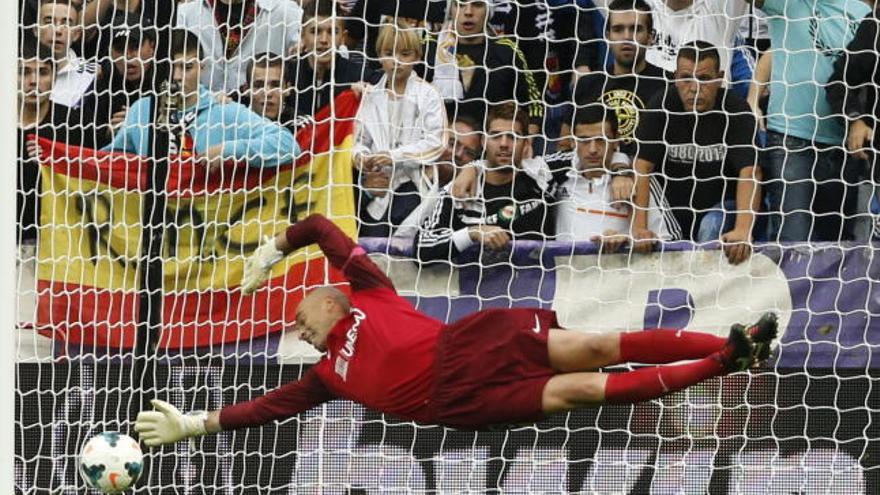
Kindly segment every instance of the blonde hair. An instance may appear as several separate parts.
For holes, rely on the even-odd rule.
[[[381,28],[376,42],[375,49],[377,53],[387,50],[393,53],[402,50],[414,50],[420,58],[422,54],[422,49],[421,40],[416,29],[400,27],[393,25],[386,25]]]

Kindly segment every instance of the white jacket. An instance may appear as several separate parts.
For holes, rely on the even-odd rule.
[[[442,98],[434,86],[413,74],[409,78],[404,95],[396,100],[386,88],[387,76],[383,76],[379,82],[365,90],[356,118],[357,126],[355,144],[353,152],[355,156],[385,152],[394,160],[390,188],[395,191],[401,184],[410,181],[416,183],[424,194],[436,191],[435,173],[422,171],[427,166],[433,168],[432,163],[441,156],[447,141],[447,118]],[[370,207],[375,215],[386,208],[390,195],[374,200]]]
[[[248,61],[253,59],[255,55],[266,52],[285,56],[291,45],[299,42],[302,25],[302,8],[296,3],[290,0],[256,0],[259,12],[232,59],[225,59],[225,45],[215,22],[212,10],[203,0],[195,0],[180,5],[177,9],[177,27],[186,29],[197,35],[204,53],[207,67],[201,78],[203,84],[213,91],[231,91],[239,89],[246,81],[246,73]]]

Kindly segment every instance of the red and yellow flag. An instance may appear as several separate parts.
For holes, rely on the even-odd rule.
[[[289,224],[312,213],[324,213],[354,238],[356,231],[350,152],[358,100],[348,91],[336,98],[332,117],[328,106],[316,115],[316,123],[300,129],[296,136],[303,153],[296,163],[266,171],[239,164],[208,175],[203,166],[173,157],[169,166],[163,251],[163,323],[160,348],[185,348],[245,340],[283,329],[294,320],[296,306],[307,287],[342,281],[341,275],[328,267],[316,245],[296,253],[275,267],[271,283],[253,295],[243,296],[239,289],[245,259],[265,236],[280,232]],[[44,141],[40,144],[51,150],[43,160],[37,277],[38,281],[37,325],[41,332],[75,343],[101,346],[110,349],[134,347],[138,314],[142,244],[143,194],[151,172],[150,163],[132,155],[103,152]]]

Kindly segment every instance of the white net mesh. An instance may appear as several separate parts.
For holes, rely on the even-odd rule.
[[[87,488],[77,471],[77,452],[101,430],[133,433],[133,419],[155,397],[185,410],[214,410],[255,397],[300,377],[321,355],[289,332],[305,288],[344,281],[311,247],[275,267],[268,288],[246,297],[239,288],[244,262],[263,238],[312,213],[323,213],[358,240],[417,309],[448,323],[486,307],[541,307],[555,310],[562,326],[597,332],[665,328],[696,330],[726,336],[730,326],[771,310],[780,314],[781,345],[766,368],[711,380],[664,398],[634,405],[590,408],[507,429],[467,432],[400,420],[346,401],[334,401],[285,421],[151,450],[135,493],[879,493],[880,489],[877,377],[878,266],[872,238],[878,207],[873,149],[876,120],[877,27],[869,2],[856,0],[764,1],[761,11],[740,0],[499,0],[493,1],[265,0],[20,1],[19,78],[15,473],[17,493],[83,493]]]

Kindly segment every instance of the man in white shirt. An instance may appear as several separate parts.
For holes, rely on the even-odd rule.
[[[33,29],[39,43],[52,51],[56,66],[55,79],[51,96],[51,102],[73,108],[78,108],[81,104],[85,93],[93,87],[96,77],[97,65],[79,58],[70,47],[79,40],[82,34],[82,27],[80,23],[80,10],[77,4],[69,0],[43,0],[39,6],[37,22]]]
[[[618,123],[614,110],[599,104],[591,104],[579,110],[575,116],[574,129],[577,156],[571,166],[565,167],[548,163],[551,170],[557,177],[558,187],[554,195],[556,200],[556,239],[563,241],[591,241],[601,243],[604,252],[614,252],[629,241],[632,206],[628,203],[613,201],[611,192],[612,166],[618,146]],[[661,211],[653,197],[648,209],[649,222],[661,239],[669,238]]]
[[[256,54],[267,53],[285,56],[292,45],[299,43],[303,10],[298,4],[290,0],[208,0],[183,3],[177,8],[177,27],[186,29],[196,34],[205,53],[208,66],[202,76],[202,84],[211,90],[229,92],[238,90],[246,81],[248,63]]]
[[[739,27],[743,19],[748,14],[749,4],[742,0],[647,0],[654,10],[654,25],[656,33],[656,41],[648,50],[647,61],[670,72],[676,71],[676,57],[680,46],[692,41],[699,40],[708,42],[715,46],[721,58],[721,66],[726,73],[730,74],[730,68]]]
[[[736,46],[736,41],[739,28],[744,18],[749,14],[749,4],[744,0],[644,0],[651,6],[653,13],[653,24],[656,35],[655,40],[648,49],[646,57],[647,62],[670,72],[676,71],[676,57],[680,46],[696,40],[709,42],[718,49],[721,60],[721,66],[727,76],[727,81],[734,80],[730,69]],[[607,6],[611,0],[594,0],[607,16]]]

